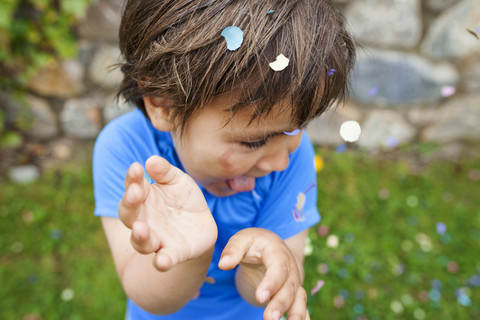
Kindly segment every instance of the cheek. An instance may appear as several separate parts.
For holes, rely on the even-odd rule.
[[[249,160],[246,156],[235,150],[235,148],[229,148],[221,154],[218,158],[218,162],[222,169],[222,170],[226,176],[235,176],[243,173],[249,169],[251,165]]]

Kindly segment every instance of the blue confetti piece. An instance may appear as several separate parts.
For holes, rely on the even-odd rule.
[[[476,287],[479,287],[480,285],[480,276],[476,275],[472,276],[469,280],[469,282],[472,286]]]
[[[342,144],[336,147],[336,152],[341,153],[345,152],[347,149],[347,148],[346,144]]]
[[[437,302],[441,299],[441,295],[440,291],[436,290],[437,289],[432,289],[431,291],[430,289],[429,295],[430,299],[435,302]]]
[[[275,10],[269,10],[267,13],[267,15],[269,15],[275,12]]]
[[[224,28],[221,34],[221,36],[225,38],[227,47],[228,50],[233,51],[239,49],[243,42],[243,31],[239,28],[235,26],[230,26],[225,28]]]
[[[471,305],[471,301],[470,297],[464,294],[460,294],[457,299],[459,304],[461,304],[463,306],[469,306]]]

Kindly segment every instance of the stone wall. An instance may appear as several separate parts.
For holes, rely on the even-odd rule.
[[[345,120],[356,120],[363,130],[357,145],[366,149],[389,148],[413,141],[424,141],[445,144],[467,141],[480,141],[480,42],[474,33],[480,34],[480,0],[336,0],[339,10],[345,14],[351,31],[360,45],[357,66],[352,78],[352,95],[346,106],[334,112],[329,112],[310,125],[308,130],[316,143],[335,147],[343,142],[339,134],[339,127]],[[117,35],[122,0],[97,0],[89,9],[85,18],[79,25],[78,34],[80,53],[78,58],[50,66],[41,71],[29,84],[26,97],[36,122],[26,133],[28,139],[37,151],[54,158],[67,158],[71,153],[74,143],[80,141],[93,141],[105,123],[132,107],[114,100],[115,88],[123,77],[118,69],[112,69],[111,65],[118,62]],[[7,110],[7,121],[12,121],[22,109],[18,102],[3,92],[1,96],[1,107]]]

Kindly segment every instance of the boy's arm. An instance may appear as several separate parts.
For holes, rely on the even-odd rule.
[[[154,267],[155,253],[142,255],[135,250],[130,242],[131,232],[118,218],[102,217],[102,223],[113,257],[116,269],[127,296],[143,309],[153,314],[169,314],[178,311],[189,301],[200,288],[204,281],[213,253],[213,248],[199,257],[177,265],[168,271],[162,273]]]
[[[244,299],[255,306],[267,306],[264,316],[265,320],[278,320],[287,311],[289,320],[302,320],[309,319],[306,303],[306,293],[302,286],[303,278],[304,244],[309,230],[303,231],[285,241],[272,232],[262,228],[249,228],[241,231],[234,236],[226,246],[219,264],[222,269],[232,269],[236,264],[240,265],[236,274],[236,282],[237,288]]]
[[[143,309],[153,314],[168,314],[177,311],[189,301],[202,285],[212,258],[214,245],[217,237],[217,228],[202,192],[192,178],[160,157],[154,156],[147,160],[145,166],[149,176],[157,183],[151,184],[145,180],[143,167],[137,163],[132,164],[128,170],[125,179],[125,192],[118,208],[119,219],[102,217],[103,226],[110,246],[117,271],[127,296]]]

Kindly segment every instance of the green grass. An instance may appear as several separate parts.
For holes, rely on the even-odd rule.
[[[315,295],[309,295],[308,305],[313,319],[480,319],[480,288],[469,283],[471,277],[480,274],[480,180],[475,180],[480,167],[480,156],[456,162],[435,162],[414,171],[410,169],[408,151],[401,153],[395,162],[384,156],[374,158],[353,150],[342,153],[321,149],[317,151],[323,158],[326,166],[318,173],[319,207],[322,214],[322,221],[319,226],[328,227],[328,235],[318,234],[316,227],[311,230],[310,237],[314,252],[307,257],[305,286],[308,292],[322,279],[326,283]],[[118,281],[98,218],[94,217],[91,173],[89,163],[83,161],[77,164],[46,171],[40,180],[30,185],[20,186],[0,181],[0,319],[124,319],[125,297]],[[338,247],[328,247],[327,238],[338,237]],[[436,226],[441,222],[448,228],[443,235],[438,233]],[[450,261],[450,267],[458,265],[458,272],[449,272],[447,266]],[[463,292],[459,301],[456,292]]]

